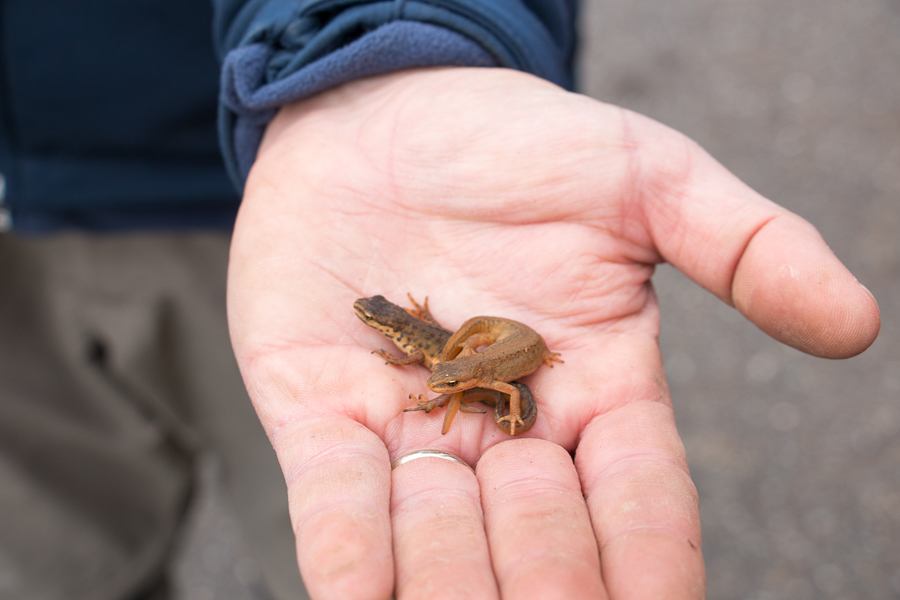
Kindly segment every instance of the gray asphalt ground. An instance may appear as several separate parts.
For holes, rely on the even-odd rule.
[[[900,270],[900,2],[890,0],[586,0],[582,17],[581,90],[593,97],[639,111],[689,135],[757,191],[811,221],[840,258],[879,301],[883,322],[880,338],[864,355],[845,361],[818,360],[778,344],[669,266],[660,267],[654,280],[663,312],[662,346],[679,428],[686,445],[692,476],[699,490],[709,598],[758,600],[830,598],[875,599],[900,598]]]
[[[669,266],[660,266],[654,279],[663,312],[662,344],[679,426],[699,493],[709,598],[746,600],[871,599],[900,598],[900,234],[900,1],[891,0],[584,0],[581,20],[580,89],[589,96],[639,111],[689,135],[756,190],[814,223],[835,252],[879,301],[883,320],[881,336],[867,353],[844,362],[815,359],[776,343]],[[263,600],[256,584],[258,569],[244,551],[212,469],[177,568],[176,588],[185,599]]]

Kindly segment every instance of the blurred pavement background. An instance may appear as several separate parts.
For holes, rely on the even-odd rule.
[[[900,181],[900,2],[889,0],[585,0],[582,13],[581,92],[641,112],[687,134],[757,191],[814,223],[836,254],[879,301],[883,322],[880,337],[864,355],[842,362],[816,359],[780,345],[669,266],[660,267],[654,280],[663,313],[662,346],[679,429],[686,445],[692,476],[699,490],[709,598],[759,600],[837,598],[877,600],[900,597]]]
[[[583,0],[581,19],[580,90],[592,97],[639,111],[689,135],[756,190],[814,223],[835,252],[879,301],[883,320],[881,335],[870,351],[847,361],[829,361],[809,357],[775,342],[667,265],[659,268],[654,279],[663,312],[662,345],[679,427],[700,497],[709,598],[742,600],[881,599],[900,598],[900,138],[900,1],[888,0]],[[259,569],[243,548],[211,461],[204,469],[205,485],[176,569],[176,591],[187,600],[266,600],[258,585]]]

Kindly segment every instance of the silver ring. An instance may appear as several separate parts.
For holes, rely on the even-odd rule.
[[[432,457],[455,462],[465,466],[474,473],[474,469],[470,465],[460,458],[452,454],[442,451],[431,449],[422,449],[424,450],[413,451],[398,458],[391,463],[391,469],[392,471],[401,465],[420,458],[425,458]]]

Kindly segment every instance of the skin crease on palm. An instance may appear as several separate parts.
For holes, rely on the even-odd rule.
[[[285,473],[301,571],[313,599],[460,598],[703,598],[705,589],[697,498],[675,423],[659,350],[659,310],[650,280],[655,264],[668,261],[775,338],[811,354],[832,358],[853,356],[872,344],[880,327],[877,303],[836,258],[810,223],[754,193],[683,135],[642,116],[565,91],[532,76],[502,69],[447,68],[405,71],[347,84],[281,110],[268,128],[247,185],[233,240],[229,277],[229,318],[235,352],[248,390]],[[486,415],[459,414],[447,436],[440,435],[442,411],[404,413],[410,393],[426,393],[427,369],[388,367],[370,351],[390,344],[352,314],[354,299],[379,294],[401,303],[408,291],[419,301],[428,295],[435,318],[451,329],[477,314],[501,316],[529,324],[566,363],[525,378],[539,403],[538,422],[522,439],[505,436]],[[450,461],[420,458],[391,471],[390,460],[424,447],[450,451],[475,467],[475,474]]]

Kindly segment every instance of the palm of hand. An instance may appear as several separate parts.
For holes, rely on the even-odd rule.
[[[560,590],[575,583],[584,595],[623,594],[636,571],[654,571],[643,587],[699,598],[703,579],[696,500],[674,423],[657,344],[658,312],[650,282],[654,263],[667,259],[781,339],[807,350],[825,353],[837,343],[815,337],[817,313],[807,305],[803,327],[791,329],[792,309],[779,305],[774,326],[765,279],[770,253],[754,249],[753,239],[782,241],[785,228],[809,246],[818,239],[802,221],[752,193],[686,139],[648,120],[571,94],[519,73],[440,70],[399,74],[355,83],[283,111],[270,127],[248,186],[235,234],[229,280],[229,321],[245,381],[286,473],[301,564],[310,590],[354,589],[357,583],[416,596],[426,585],[416,573],[427,572],[431,586],[458,579],[452,566],[433,566],[422,554],[422,531],[441,541],[439,553],[474,561],[480,571],[464,592],[481,598],[492,585],[508,597],[535,597],[533,578]],[[509,443],[488,417],[462,414],[446,436],[440,436],[440,414],[403,413],[409,392],[424,393],[425,369],[387,367],[369,353],[389,342],[354,319],[351,307],[354,298],[380,293],[400,304],[406,293],[431,298],[433,314],[450,330],[477,313],[508,317],[531,325],[567,363],[526,379],[539,403],[539,421],[527,436],[543,439]],[[478,466],[478,483],[442,484],[417,473],[408,483],[386,469],[390,459],[423,447],[447,450]],[[450,489],[470,489],[456,516],[483,532],[470,538],[440,537],[437,524],[411,526],[421,493],[455,496]],[[510,523],[488,507],[518,485],[532,497],[510,501]],[[525,560],[530,545],[568,557],[564,566]],[[867,319],[854,315],[858,347],[872,340],[870,306]],[[849,286],[841,265],[815,247],[813,255],[833,268],[836,286]],[[330,510],[315,490],[332,490]],[[575,533],[557,540],[560,522]],[[565,502],[541,493],[565,491]],[[578,449],[574,466],[564,455]]]

